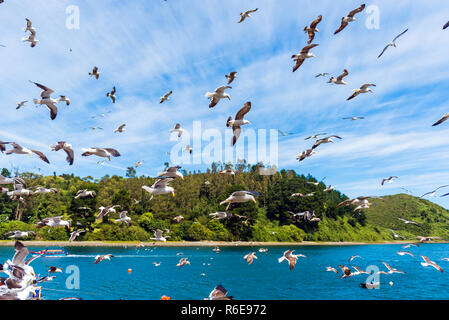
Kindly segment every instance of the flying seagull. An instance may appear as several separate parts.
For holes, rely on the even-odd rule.
[[[109,97],[112,101],[114,104],[116,101],[116,87],[114,86],[112,90],[110,90],[112,91],[107,93],[107,97]]]
[[[393,179],[398,179],[398,177],[396,176],[389,176],[391,177],[382,179],[381,185],[383,186],[386,182],[391,183],[395,180]]]
[[[177,171],[183,167],[180,166],[176,166],[174,167],[170,167],[163,172],[158,173],[158,178],[167,178],[165,177],[172,178],[179,178],[184,179],[183,175],[181,172]]]
[[[122,133],[127,130],[125,129],[124,129],[126,125],[127,124],[124,124],[120,125],[116,130],[115,128],[114,133]]]
[[[336,78],[332,77],[329,79],[328,83],[343,85],[347,85],[348,84],[344,81],[343,80],[344,77],[348,76],[349,72],[345,69],[344,69],[343,73]]]
[[[177,265],[175,266],[181,267],[186,265],[190,265],[190,262],[186,260],[188,260],[188,258],[181,258]]]
[[[25,42],[30,42],[30,47],[33,48],[34,48],[39,41],[35,39],[36,34],[35,33],[31,33],[27,38],[22,38],[22,41]]]
[[[331,139],[333,138],[342,139],[342,138],[336,135],[332,135],[332,136],[327,137],[317,140],[313,146],[312,145],[312,150],[316,148],[322,144],[331,143],[335,142]]]
[[[120,205],[111,205],[106,207],[102,206],[99,209],[100,211],[96,218],[96,220],[98,220],[104,217],[110,213],[116,213],[115,207],[116,208],[120,207]]]
[[[321,22],[322,18],[322,15],[319,15],[318,18],[313,21],[310,25],[311,26],[307,26],[304,28],[304,32],[308,33],[309,41],[306,43],[311,44],[315,36],[315,33],[320,31],[317,29],[317,25]]]
[[[420,198],[424,198],[423,197],[428,195],[433,197],[439,189],[447,187],[449,187],[449,185],[445,185],[441,186],[432,191],[426,193],[421,196]],[[448,195],[446,194],[447,195],[442,195],[441,197]]]
[[[244,117],[251,109],[251,102],[246,102],[244,106],[238,111],[234,119],[231,118],[233,117],[229,117],[226,124],[227,127],[232,127],[233,132],[233,136],[231,144],[231,146],[234,146],[238,139],[241,133],[241,126],[246,124],[250,124],[250,121],[244,119]]]
[[[208,214],[218,220],[229,219],[233,216],[232,215],[231,213],[223,212],[217,212],[213,213]]]
[[[388,264],[382,261],[382,262],[388,270],[388,273],[392,274],[394,273],[398,273],[405,274],[405,272],[403,271],[398,270],[392,267]]]
[[[243,22],[245,19],[251,17],[251,15],[250,14],[255,12],[259,9],[257,7],[256,9],[250,10],[249,10],[245,12],[240,13],[241,18],[240,19],[238,22],[239,23]]]
[[[92,147],[94,148],[87,149],[83,148],[82,150],[83,150],[82,156],[86,157],[88,156],[95,155],[99,157],[101,157],[108,158],[110,162],[111,160],[111,156],[116,157],[121,157],[120,153],[116,150],[111,148],[98,148]]]
[[[328,133],[321,133],[317,134],[310,136],[304,139],[307,140],[312,139],[316,139],[320,136],[322,135],[326,135]]]
[[[18,144],[14,142],[10,142],[12,143],[7,143],[9,144],[14,148],[5,152],[6,155],[15,154],[27,154],[31,157],[33,153],[37,155],[41,160],[49,164],[51,164],[50,163],[48,159],[42,152],[35,150],[30,149],[23,147]],[[3,144],[8,144],[6,143],[5,143]]]
[[[67,106],[69,106],[71,102],[70,99],[63,95],[60,95],[60,98],[57,100],[60,102],[65,102]]]
[[[73,146],[69,144],[63,141],[64,142],[59,142],[55,145],[51,145],[52,151],[57,151],[61,150],[61,149],[65,151],[67,155],[67,157],[66,159],[69,164],[69,165],[73,165],[74,159],[74,152],[72,147]]]
[[[378,57],[379,58],[383,55],[386,50],[391,46],[391,47],[395,47],[395,48],[397,47],[395,41],[409,30],[407,28],[406,30],[402,32],[402,33],[398,35],[389,43],[385,46],[383,50]]]
[[[95,198],[96,196],[96,192],[94,191],[88,191],[87,189],[83,189],[78,191],[75,197],[75,199],[80,199],[91,198]]]
[[[53,228],[61,227],[65,227],[67,230],[70,226],[72,221],[64,220],[63,220],[61,216],[57,217],[49,217],[37,222],[36,227],[40,229],[46,226],[49,226],[50,228],[47,233],[50,233]]]
[[[300,162],[306,159],[307,158],[313,156],[311,155],[318,153],[312,149],[308,149],[304,151],[301,154],[296,157],[296,159]]]
[[[252,264],[254,259],[258,259],[256,255],[256,252],[252,252],[248,254],[243,257],[243,259],[247,261],[248,265],[251,265]]]
[[[31,235],[32,236],[36,236],[36,233],[32,231],[25,231],[15,230],[17,231],[12,231],[4,234],[5,236],[9,236],[9,238],[16,239],[20,239],[25,238]]]
[[[51,98],[51,94],[55,91],[45,86],[35,82],[29,81],[33,83],[38,87],[43,90],[41,94],[41,99],[34,99],[34,103],[37,105],[46,105],[50,111],[50,116],[52,121],[56,118],[58,111],[57,106],[56,108],[55,103],[58,104],[59,102],[58,100]]]
[[[178,133],[178,138],[180,138],[185,130],[181,128],[181,124],[177,123],[174,128],[170,130],[171,133],[175,132]]]
[[[418,223],[413,221],[409,221],[405,219],[401,218],[397,218],[406,224],[412,224],[419,225]]]
[[[175,191],[173,187],[168,186],[168,183],[175,179],[172,178],[160,178],[162,179],[157,179],[155,183],[150,187],[144,185],[142,188],[144,190],[151,194],[151,199],[149,200],[153,199],[153,196],[156,195],[172,194],[173,197],[175,197]]]
[[[309,52],[311,49],[319,45],[317,44],[309,44],[302,49],[299,54],[295,54],[291,57],[295,62],[295,64],[293,68],[293,72],[294,72],[302,65],[305,60],[312,57],[316,58],[316,56],[312,53]]]
[[[155,231],[154,232],[154,236],[156,237],[150,239],[152,239],[153,240],[162,242],[166,242],[168,240],[165,238],[169,238],[171,236],[163,236],[163,231],[158,229]]]
[[[282,257],[277,260],[279,261],[277,262],[282,263],[287,260],[289,264],[289,269],[292,270],[293,270],[296,264],[296,262],[299,258],[300,257],[305,257],[305,256],[301,254],[295,255],[293,254],[294,250],[288,250],[284,252]]]
[[[227,296],[228,291],[221,285],[219,285],[214,288],[214,289],[209,295],[208,300],[233,300],[233,297],[231,296]]]
[[[103,255],[98,255],[95,257],[95,261],[94,263],[95,265],[99,263],[104,260],[109,260],[113,257],[115,257],[111,254],[107,254]]]
[[[228,203],[226,210],[228,210],[232,203],[244,203],[250,201],[257,203],[255,199],[255,196],[260,196],[259,192],[253,191],[237,191],[233,193],[228,197],[228,198],[220,203],[220,205],[224,205],[224,204]]]
[[[235,71],[230,72],[227,76],[226,74],[225,76],[228,80],[228,84],[227,82],[228,85],[232,83],[237,76],[236,77],[237,72]]]
[[[120,218],[115,220],[115,222],[121,222],[125,223],[129,225],[131,225],[131,218],[127,216],[128,211],[124,211],[120,213]]]
[[[29,102],[27,101],[22,101],[18,103],[17,104],[16,110],[20,109],[21,107],[25,105],[25,103]]]
[[[444,122],[448,119],[449,119],[449,113],[445,113],[447,114],[444,114],[442,118],[432,125],[432,126],[436,126]]]
[[[98,72],[98,67],[95,66],[92,71],[92,72],[89,73],[90,76],[94,76],[97,79],[99,79],[100,72]]]
[[[352,10],[347,16],[342,18],[340,27],[334,32],[334,34],[338,34],[340,32],[347,26],[349,22],[352,22],[356,20],[354,17],[355,15],[356,14],[364,10],[365,6],[365,4],[362,4],[359,8]]]
[[[377,85],[373,84],[364,84],[358,89],[353,89],[353,94],[346,100],[350,100],[354,98],[360,94],[362,93],[366,93],[370,92],[373,93],[372,89],[368,87],[375,86]]]
[[[172,90],[170,91],[160,98],[160,103],[162,103],[166,101],[169,101],[170,100],[169,96],[170,98],[170,94],[171,96],[173,92]]]
[[[346,117],[341,119],[345,120],[349,120],[354,121],[364,119],[366,119],[362,116],[356,116],[354,117]]]
[[[330,74],[328,73],[320,73],[316,75],[315,78],[322,77],[324,77]]]
[[[25,29],[24,27],[23,29],[25,32],[28,31],[32,34],[35,34],[36,33],[36,29],[32,26],[32,21],[30,19],[26,18],[27,25]]]
[[[212,108],[216,106],[220,100],[226,98],[230,100],[231,100],[231,98],[229,94],[225,93],[225,90],[228,89],[233,88],[229,86],[222,86],[217,88],[216,88],[214,92],[213,93],[209,92],[208,92],[204,95],[209,98],[211,100],[209,106],[209,108]]]
[[[441,272],[444,272],[442,268],[434,262],[429,259],[428,257],[421,255],[420,255],[424,261],[425,262],[421,262],[421,265],[424,267],[431,266],[435,268],[437,270]]]
[[[70,234],[69,242],[71,243],[73,241],[79,236],[80,236],[81,233],[87,232],[87,230],[77,230],[79,231],[75,231]]]

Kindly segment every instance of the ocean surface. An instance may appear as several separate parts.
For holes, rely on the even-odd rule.
[[[221,247],[221,253],[213,252],[211,247],[184,247],[180,248],[164,247],[129,248],[106,247],[73,247],[63,248],[70,254],[66,257],[38,258],[32,264],[37,274],[47,275],[47,266],[62,267],[64,272],[56,274],[56,278],[51,282],[42,283],[42,300],[56,300],[67,297],[79,297],[86,300],[158,300],[165,295],[177,300],[201,300],[208,296],[212,289],[219,284],[223,285],[236,300],[262,299],[267,300],[295,300],[362,299],[366,300],[383,299],[449,299],[449,262],[441,260],[449,256],[449,244],[424,244],[406,249],[398,244],[392,245],[269,247],[267,253],[258,252],[259,247]],[[380,275],[380,289],[369,290],[360,288],[360,282],[366,282],[368,275],[363,274],[340,280],[342,274],[337,265],[356,266],[364,270],[369,266],[387,271],[381,260],[385,262],[407,274]],[[290,271],[287,263],[278,262],[284,251],[290,249],[295,249],[296,254],[304,254],[308,258],[300,258],[294,270]],[[446,270],[442,273],[431,267],[422,267],[420,254],[425,255]],[[15,250],[11,247],[0,247],[0,262],[2,263],[13,256]],[[256,250],[258,258],[251,266],[247,264],[242,256]],[[109,253],[115,256],[109,261],[105,260],[94,266],[95,255]],[[187,257],[191,264],[183,267],[176,266],[181,257]],[[396,251],[411,251],[415,256],[399,256]],[[339,274],[325,271],[328,265],[338,269]],[[79,289],[77,289],[76,275],[73,271],[79,270]],[[362,256],[349,263],[348,259],[354,255]],[[29,247],[29,250],[35,251],[48,248]],[[157,268],[152,262],[161,262]],[[52,246],[47,249],[61,249]]]

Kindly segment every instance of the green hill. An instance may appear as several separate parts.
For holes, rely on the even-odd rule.
[[[215,164],[205,172],[183,172],[184,180],[178,179],[169,183],[176,189],[176,196],[157,196],[153,199],[142,189],[143,185],[151,186],[156,180],[147,176],[136,177],[133,168],[129,169],[126,177],[108,176],[98,179],[68,175],[43,176],[30,173],[20,173],[30,187],[42,186],[48,188],[58,188],[58,194],[28,196],[23,203],[13,201],[5,194],[0,194],[0,240],[8,239],[3,233],[14,230],[32,230],[38,233],[36,239],[49,240],[67,240],[70,232],[76,229],[88,229],[87,233],[81,235],[78,240],[149,241],[155,229],[170,230],[170,240],[177,241],[215,240],[220,241],[379,241],[394,239],[391,229],[411,240],[417,235],[428,236],[439,236],[449,240],[449,211],[428,201],[402,194],[371,200],[375,204],[369,209],[355,215],[352,207],[336,207],[346,196],[335,190],[325,192],[326,185],[311,176],[300,175],[291,170],[284,170],[272,176],[259,175],[259,167],[242,162],[233,167],[237,172],[235,176],[219,174],[227,165]],[[240,190],[254,190],[260,193],[256,205],[252,202],[234,205],[227,211],[234,215],[228,220],[211,219],[210,213],[225,210],[225,206],[220,206],[220,202],[227,198],[231,193]],[[72,221],[71,231],[59,228],[48,233],[48,227],[37,229],[35,223],[44,217],[61,216]],[[95,221],[99,206],[121,205],[117,213],[106,217],[101,221]],[[309,222],[293,218],[288,211],[297,212],[314,211],[320,222]],[[94,190],[97,194],[96,198],[83,200],[73,198],[80,189]],[[115,223],[120,211],[127,211],[132,220],[132,226]],[[403,224],[398,217],[418,222],[419,226]],[[292,193],[313,194],[309,197],[292,197]],[[173,218],[179,215],[184,217],[181,223],[174,223]],[[4,169],[1,174],[9,176],[9,172]],[[79,210],[80,206],[90,210]]]

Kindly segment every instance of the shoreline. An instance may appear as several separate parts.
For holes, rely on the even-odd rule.
[[[402,241],[363,242],[314,242],[310,241],[296,242],[231,242],[209,241],[191,241],[169,242],[141,242],[147,247],[216,247],[242,247],[255,246],[259,247],[288,246],[343,246],[366,245],[387,245],[398,244],[417,243],[417,241]],[[20,241],[29,247],[110,247],[126,247],[135,246],[141,243],[137,241],[129,242],[86,241],[74,242],[70,243],[67,241]],[[14,246],[14,241],[5,240],[0,242],[0,247],[7,247]],[[439,241],[437,242],[426,242],[429,243],[449,243],[446,241]]]

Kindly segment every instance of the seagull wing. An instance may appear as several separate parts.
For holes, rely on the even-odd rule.
[[[365,6],[365,4],[362,4],[359,8],[352,10],[348,15],[348,17],[354,17],[355,15],[356,14],[364,10]]]
[[[393,40],[394,43],[399,37],[400,37],[408,31],[408,29],[407,29],[400,34],[396,36]]]
[[[244,116],[250,111],[251,107],[251,102],[246,102],[244,106],[238,111],[235,117],[236,120],[243,120]]]
[[[241,127],[236,125],[233,126],[233,132],[232,145],[233,147],[236,143],[241,133]]]
[[[340,27],[334,32],[334,35],[337,34],[343,30],[348,24],[349,23],[342,18]]]
[[[49,160],[48,159],[42,152],[35,150],[30,150],[34,153],[39,156],[40,159],[49,164],[50,164]]]
[[[105,148],[103,149],[110,153],[113,157],[119,157],[122,155],[115,149],[109,148]]]
[[[28,251],[28,250],[24,244],[18,241],[15,244],[15,250],[16,252],[12,260],[13,265],[21,266],[22,265],[25,263],[25,259],[29,252]]]
[[[340,81],[349,74],[347,70],[345,68],[343,72],[343,73],[337,77],[337,81]]]
[[[442,118],[432,125],[432,126],[436,126],[444,122],[449,118],[449,114],[447,114],[442,117]]]
[[[306,46],[299,52],[302,54],[306,54],[313,48],[319,45],[317,44],[311,44]]]
[[[383,50],[379,55],[378,58],[380,58],[389,47],[391,45],[386,45]]]

